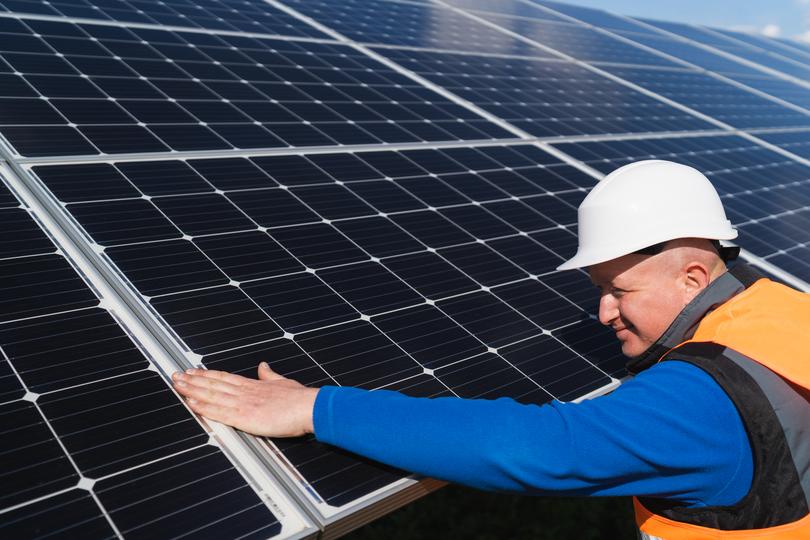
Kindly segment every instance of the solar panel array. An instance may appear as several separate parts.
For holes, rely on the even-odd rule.
[[[337,535],[425,492],[408,474],[306,439],[259,440],[196,421],[165,382],[171,370],[199,366],[254,376],[259,361],[309,386],[342,385],[398,390],[417,397],[511,398],[527,404],[576,399],[610,390],[626,373],[612,333],[596,322],[597,298],[585,272],[554,271],[576,249],[576,207],[600,176],[629,161],[658,157],[686,163],[705,171],[721,193],[748,259],[802,287],[810,280],[810,186],[808,49],[800,44],[692,26],[633,19],[564,4],[523,0],[352,0],[60,1],[0,0],[0,131],[4,181],[18,193],[0,190],[2,320],[0,324],[0,404],[4,409],[4,452],[15,460],[0,515],[3,536],[28,536],[39,530],[84,536],[173,537],[188,534],[295,538],[323,531]]]

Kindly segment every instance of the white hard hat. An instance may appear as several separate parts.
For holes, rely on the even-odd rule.
[[[682,164],[661,160],[644,160],[625,165],[603,178],[581,203],[578,210],[578,226],[579,243],[576,255],[556,269],[563,270],[584,267],[611,260],[666,241],[681,238],[701,238],[717,240],[730,240],[737,237],[737,232],[726,217],[721,200],[710,181],[696,169]]]

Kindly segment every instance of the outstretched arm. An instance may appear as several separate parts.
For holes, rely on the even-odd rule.
[[[487,489],[539,494],[598,495],[645,495],[674,498],[692,506],[735,504],[749,489],[753,465],[745,431],[736,409],[720,387],[703,371],[687,363],[667,362],[651,368],[607,396],[577,404],[555,402],[545,405],[524,405],[509,399],[411,398],[397,392],[328,386],[316,391],[260,367],[258,381],[220,372],[197,370],[175,378],[179,392],[195,401],[190,405],[198,413],[255,434],[273,436],[293,436],[313,432],[318,439],[384,463],[421,474]]]

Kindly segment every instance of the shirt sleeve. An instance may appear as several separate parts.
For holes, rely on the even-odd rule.
[[[707,373],[689,363],[669,361],[654,366],[607,395],[577,404],[554,401],[545,405],[523,405],[511,399],[483,400],[453,398],[412,398],[396,392],[328,386],[320,390],[314,407],[314,426],[317,439],[398,468],[483,489],[538,494],[609,496],[635,495],[671,498],[690,506],[731,505],[740,500],[749,490],[754,466],[750,446],[740,416],[728,396]]]

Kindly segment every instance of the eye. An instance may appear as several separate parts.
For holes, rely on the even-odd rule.
[[[622,297],[623,295],[627,293],[627,291],[623,289],[615,287],[611,287],[610,292],[611,295],[618,298]]]

